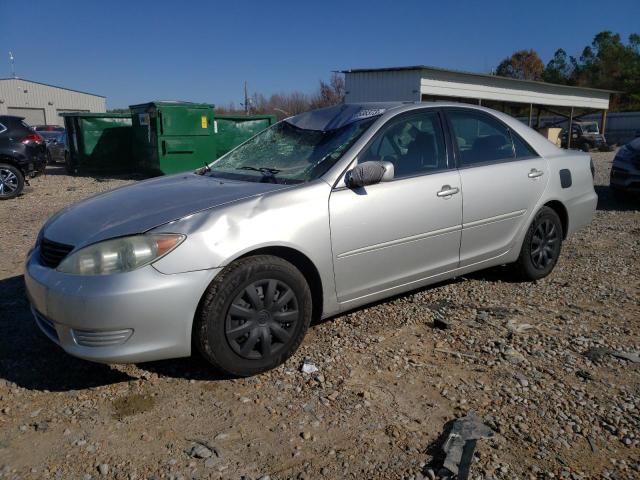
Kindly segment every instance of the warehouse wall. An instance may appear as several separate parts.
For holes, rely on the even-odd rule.
[[[99,96],[75,91],[20,79],[1,79],[0,84],[0,115],[13,114],[27,117],[27,119],[37,124],[41,118],[46,124],[57,125],[63,125],[63,119],[57,113],[69,111],[106,112],[106,98]]]

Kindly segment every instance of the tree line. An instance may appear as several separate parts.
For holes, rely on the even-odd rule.
[[[233,102],[225,106],[216,105],[216,112],[223,114],[234,114],[247,112],[251,114],[275,114],[279,119],[314,109],[335,105],[343,102],[345,94],[345,84],[344,77],[337,73],[333,73],[329,81],[320,80],[316,91],[310,94],[299,91],[272,94],[268,97],[260,93],[255,93],[248,98],[246,108],[241,104],[239,109]]]
[[[610,108],[614,111],[625,111],[640,110],[640,34],[631,34],[625,44],[619,34],[608,31],[604,31],[597,34],[590,45],[586,46],[579,57],[570,56],[562,47],[558,49],[551,60],[545,65],[536,51],[532,49],[516,51],[500,63],[494,73],[500,76],[527,80],[542,81],[557,84],[614,90],[621,93],[612,96]]]

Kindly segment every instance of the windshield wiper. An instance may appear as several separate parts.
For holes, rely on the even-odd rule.
[[[199,168],[194,171],[195,174],[199,175],[203,175],[212,171],[209,165],[205,162],[204,166]]]
[[[274,176],[280,172],[281,171],[280,169],[265,167],[263,167],[243,166],[236,169],[241,170],[247,170],[256,171],[261,173],[265,175],[269,175]]]

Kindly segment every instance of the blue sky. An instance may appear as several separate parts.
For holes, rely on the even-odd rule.
[[[633,31],[640,33],[640,0],[608,1],[445,1],[275,1],[144,1],[128,0],[76,1],[0,0],[0,77],[11,76],[7,51],[13,50],[18,77],[105,95],[110,109],[155,99],[178,99],[223,104],[242,101],[244,80],[249,81],[249,90],[267,94],[297,90],[310,93],[335,70],[360,67],[379,67],[423,64],[485,73],[516,49],[535,48],[546,63],[559,46],[576,56],[597,32],[608,29],[619,33],[626,39]]]

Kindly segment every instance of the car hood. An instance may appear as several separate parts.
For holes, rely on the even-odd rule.
[[[43,228],[43,236],[50,240],[79,247],[114,237],[143,233],[153,228],[199,211],[220,206],[231,202],[285,188],[292,188],[289,185],[233,181],[193,174],[180,174],[166,177],[161,177],[118,188],[95,196],[62,210],[50,219]]]

